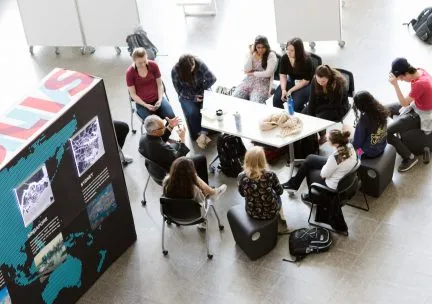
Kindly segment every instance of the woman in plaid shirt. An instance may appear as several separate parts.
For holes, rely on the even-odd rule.
[[[171,72],[173,84],[178,95],[180,103],[189,127],[191,136],[197,143],[200,148],[205,149],[207,144],[212,140],[207,135],[209,131],[201,127],[201,110],[203,103],[204,90],[208,89],[216,82],[216,78],[203,61],[194,56],[189,54],[186,54],[181,56],[178,62],[173,68]]]

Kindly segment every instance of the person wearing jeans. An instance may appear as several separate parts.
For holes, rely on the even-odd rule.
[[[394,146],[403,159],[401,164],[398,169],[399,172],[404,172],[409,170],[419,162],[415,156],[402,141],[398,135],[411,129],[420,129],[427,133],[432,131],[432,78],[424,69],[412,67],[405,58],[397,58],[392,63],[392,68],[389,77],[389,82],[393,85],[400,104],[393,104],[388,107],[393,115],[398,115],[402,113],[399,118],[389,125],[387,129],[387,139],[388,143]],[[411,83],[411,90],[408,96],[403,95],[398,83],[399,80]]]
[[[137,114],[139,115],[141,119],[145,120],[146,117],[154,114],[162,118],[168,117],[172,119],[175,115],[173,111],[171,106],[165,96],[163,96],[161,102],[160,106],[155,110],[153,111],[143,106],[138,103],[136,103]]]
[[[201,127],[201,121],[202,117],[201,110],[203,103],[192,100],[186,99],[179,96],[179,101],[186,119],[188,123],[189,130],[192,138],[197,139],[202,133],[205,137],[208,133],[208,130]],[[203,146],[205,149],[204,145]]]
[[[207,138],[208,130],[201,127],[201,120],[202,116],[200,111],[203,105],[204,91],[210,89],[212,85],[216,82],[216,78],[203,61],[192,55],[186,54],[181,56],[178,62],[173,68],[171,74],[174,87],[177,93],[190,130],[192,139],[196,139],[197,144],[200,148],[205,149],[207,144],[212,140],[208,137]]]
[[[286,44],[286,53],[281,57],[279,70],[280,78],[280,84],[274,93],[273,102],[274,107],[283,108],[283,103],[286,102],[288,96],[292,97],[294,101],[294,110],[297,112],[301,112],[305,106],[309,99],[310,93],[310,83],[314,74],[313,64],[310,55],[305,52],[303,42],[300,38],[293,38]]]
[[[175,115],[168,101],[164,96],[164,87],[161,78],[159,67],[154,61],[148,60],[147,55],[147,51],[143,48],[135,48],[132,54],[132,57],[134,62],[128,69],[126,73],[126,80],[130,96],[135,103],[136,103],[137,113],[143,121],[149,115],[155,114],[162,118],[168,117],[172,119]]]

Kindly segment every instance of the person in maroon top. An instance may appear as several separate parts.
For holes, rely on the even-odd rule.
[[[158,66],[154,61],[148,60],[146,50],[143,48],[135,48],[132,54],[132,58],[134,62],[127,70],[126,75],[126,80],[130,96],[136,104],[138,114],[143,120],[150,115],[155,114],[161,117],[163,119],[176,117],[168,101],[164,95],[164,90],[161,78],[161,74]]]

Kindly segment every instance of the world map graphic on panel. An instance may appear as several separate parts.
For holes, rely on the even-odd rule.
[[[0,218],[0,226],[4,228],[0,236],[0,242],[3,246],[7,246],[11,254],[5,254],[2,258],[3,265],[17,285],[24,286],[31,284],[36,280],[40,280],[44,285],[42,296],[44,302],[49,304],[54,303],[59,294],[63,289],[80,287],[82,284],[81,280],[83,263],[80,259],[67,253],[69,249],[74,247],[80,241],[84,241],[87,247],[93,246],[94,234],[89,231],[62,236],[61,234],[48,244],[46,249],[41,251],[41,256],[35,259],[26,252],[25,248],[29,232],[33,229],[31,222],[26,229],[13,229],[21,225],[23,220],[20,213],[10,208],[3,210],[4,216]],[[46,167],[38,168],[38,164],[44,163],[52,158],[56,160],[58,166],[65,152],[64,148],[70,138],[76,132],[77,121],[74,119],[49,138],[40,139],[31,147],[32,153],[32,159],[23,158],[15,165],[6,170],[0,171],[0,180],[2,187],[16,190],[4,193],[2,198],[7,205],[16,204],[17,197],[24,197],[30,204],[40,200],[41,194],[47,191],[52,194],[48,189]],[[0,290],[0,303],[10,303],[9,293],[6,287]],[[99,271],[108,253],[104,249],[100,249],[98,267],[97,271]],[[29,171],[36,172],[30,177],[22,175]],[[29,268],[25,266],[33,263],[35,266]],[[26,179],[26,185],[19,183]],[[26,203],[20,205],[27,206]]]

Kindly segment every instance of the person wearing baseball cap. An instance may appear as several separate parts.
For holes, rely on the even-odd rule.
[[[389,106],[390,110],[393,115],[398,115],[402,113],[399,118],[389,125],[387,130],[388,134],[387,137],[388,143],[394,146],[403,159],[401,164],[398,169],[399,172],[404,172],[409,170],[419,162],[415,156],[397,135],[411,129],[421,129],[426,132],[432,132],[432,77],[423,69],[414,67],[404,58],[396,58],[392,63],[389,77],[389,81],[393,86],[397,95],[399,103]],[[397,81],[411,82],[411,92],[406,96],[404,96]],[[401,110],[402,106],[405,109]]]

